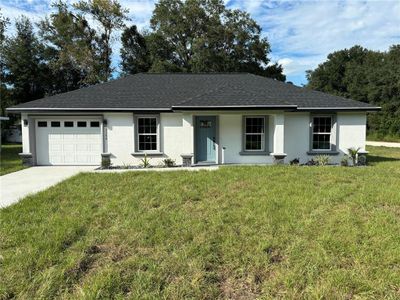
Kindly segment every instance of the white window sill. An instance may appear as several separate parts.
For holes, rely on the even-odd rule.
[[[269,155],[269,153],[265,151],[242,151],[238,153],[240,154],[239,155],[250,156],[265,155],[263,156]]]
[[[153,151],[151,152],[134,152],[130,154],[133,156],[146,156],[144,155],[151,156],[160,156],[165,154],[162,152]]]

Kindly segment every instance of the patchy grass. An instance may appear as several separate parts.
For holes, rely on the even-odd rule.
[[[225,167],[213,172],[132,172],[117,174],[81,174],[8,208],[0,210],[0,298],[55,298],[208,299],[224,298],[237,299],[271,298],[294,299],[324,298],[328,299],[375,298],[398,299],[400,295],[400,151],[396,149],[370,147],[372,166],[360,168],[279,166]]]
[[[22,163],[20,157],[17,155],[22,152],[22,145],[18,144],[4,144],[1,146],[2,150],[0,156],[0,176],[3,175],[23,169]]]
[[[388,135],[390,134],[385,135],[374,132],[372,133],[368,133],[367,136],[367,140],[370,141],[374,141],[391,142],[400,142],[400,136],[398,135]]]

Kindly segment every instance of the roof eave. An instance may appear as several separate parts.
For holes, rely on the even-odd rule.
[[[171,108],[49,108],[37,107],[27,108],[11,107],[6,109],[7,112],[12,113],[35,112],[72,112],[70,111],[77,112],[100,112],[98,111],[105,112],[134,112],[141,111],[139,112],[150,111],[155,111],[164,112],[171,111]]]
[[[373,112],[380,111],[381,109],[381,107],[301,107],[297,108],[297,111],[358,111]]]
[[[179,105],[177,106],[172,106],[173,111],[174,110],[247,110],[258,110],[262,109],[275,110],[297,109],[297,105],[242,105],[220,106],[187,106]]]

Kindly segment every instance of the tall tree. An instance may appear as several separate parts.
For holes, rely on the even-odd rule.
[[[9,92],[7,87],[4,81],[5,81],[5,69],[4,50],[6,39],[5,32],[8,25],[10,24],[9,19],[3,16],[0,8],[0,114],[3,115],[5,114],[5,109],[9,104],[10,99],[9,98]]]
[[[124,28],[124,21],[128,20],[127,14],[128,10],[121,7],[121,6],[117,0],[90,0],[88,1],[80,1],[74,4],[75,8],[85,14],[89,14],[92,18],[100,24],[101,30],[101,34],[98,38],[98,41],[101,48],[100,62],[102,67],[102,81],[106,81],[110,79],[113,70],[111,66],[112,42],[112,33],[116,30]]]
[[[121,36],[122,47],[120,51],[121,55],[121,64],[123,72],[129,74],[133,74],[141,72],[146,72],[150,69],[151,65],[149,53],[147,46],[146,41],[144,36],[138,32],[137,28],[134,24],[133,26],[126,28],[123,32]]]
[[[12,87],[11,95],[13,104],[16,104],[33,100],[43,97],[46,89],[46,81],[44,78],[48,70],[43,60],[43,45],[39,42],[34,33],[32,24],[27,17],[22,17],[15,22],[16,30],[15,36],[6,39],[3,54],[5,68],[6,70],[4,79],[5,83]]]
[[[145,35],[145,47],[136,43],[124,47],[126,53],[139,53],[141,47],[149,51],[147,55],[151,62],[149,72],[249,72],[285,81],[285,77],[282,73],[282,67],[276,64],[271,65],[268,56],[270,52],[270,45],[266,38],[261,38],[261,27],[245,12],[238,10],[230,10],[225,7],[222,0],[160,0],[156,5],[150,22],[152,31]]]
[[[87,21],[82,15],[73,13],[65,2],[60,1],[52,5],[56,10],[51,14],[39,23],[40,35],[45,45],[45,53],[47,62],[52,72],[52,78],[49,78],[49,82],[52,82],[51,93],[58,93],[76,89],[88,85],[98,82],[100,79],[99,71],[100,66],[98,60],[98,48],[95,37],[96,33],[89,25]]]
[[[383,135],[387,134],[400,136],[400,45],[393,45],[388,52],[382,52],[372,51],[359,46],[334,52],[328,55],[327,60],[319,65],[316,69],[307,71],[308,87],[325,92],[381,106],[383,111],[368,115],[368,127],[370,131]]]

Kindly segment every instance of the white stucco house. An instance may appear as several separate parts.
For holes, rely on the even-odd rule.
[[[331,162],[338,163],[349,147],[359,147],[365,151],[366,127],[366,113],[380,108],[364,103],[302,88],[263,77],[244,73],[176,74],[137,74],[101,84],[21,104],[7,109],[9,113],[21,113],[23,149],[21,156],[26,163],[37,165],[100,165],[102,157],[109,157],[113,165],[137,165],[146,153],[154,165],[166,158],[174,159],[177,164],[187,163],[196,164],[270,164],[282,160],[286,163],[295,158],[299,158],[302,164],[318,154],[331,155]]]

